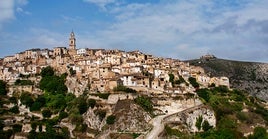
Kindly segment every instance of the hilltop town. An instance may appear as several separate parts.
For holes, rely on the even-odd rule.
[[[217,86],[223,85],[229,87],[229,79],[225,77],[210,77],[204,73],[204,71],[201,67],[191,66],[189,64],[176,59],[156,57],[137,51],[126,52],[119,50],[92,49],[88,48],[76,49],[76,40],[74,32],[71,32],[69,40],[69,47],[56,47],[52,50],[46,49],[32,49],[21,52],[11,56],[7,56],[0,60],[0,80],[4,80],[10,84],[14,83],[18,79],[20,79],[20,75],[36,75],[40,74],[42,68],[49,66],[53,67],[59,74],[68,73],[74,74],[78,81],[91,86],[86,88],[92,91],[107,92],[112,91],[115,86],[122,85],[132,87],[141,91],[145,91],[153,93],[184,93],[191,92],[195,89],[190,86],[175,85],[170,82],[170,74],[173,74],[174,81],[182,78],[186,80],[190,77],[196,78],[197,82],[206,87],[209,85],[213,84]],[[68,91],[80,94],[84,91],[85,88],[78,90],[74,88]]]
[[[203,68],[175,59],[158,57],[138,51],[127,52],[119,50],[113,50],[82,48],[77,49],[75,34],[71,31],[69,39],[69,47],[56,47],[52,49],[30,49],[11,56],[7,56],[0,60],[0,138],[101,138],[129,138],[152,139],[170,136],[181,136],[204,132],[224,138],[230,134],[240,137],[251,135],[255,127],[259,126],[266,127],[267,112],[255,98],[249,97],[237,90],[231,90],[228,77],[211,77],[205,73]],[[234,127],[229,127],[230,117],[238,119],[236,123],[244,125],[223,135],[225,130]],[[200,58],[205,61],[216,59],[214,55],[205,55]],[[215,128],[215,132],[208,131]],[[221,126],[215,122],[227,126]],[[254,108],[258,113],[257,117]]]

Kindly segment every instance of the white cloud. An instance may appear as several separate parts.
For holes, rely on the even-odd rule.
[[[9,21],[13,19],[15,19],[15,10],[20,13],[29,14],[31,13],[27,11],[24,11],[22,8],[22,6],[24,6],[29,2],[26,0],[1,0],[0,3],[0,29],[1,29],[4,23]]]
[[[1,1],[0,2],[0,13],[1,11],[0,18],[0,29],[2,25],[5,22],[15,18],[14,13],[14,1],[12,0],[3,0]]]
[[[268,15],[263,14],[268,12],[268,1],[246,1],[245,3],[241,2],[236,5],[227,2],[224,7],[216,2],[209,0],[196,1],[194,2],[184,0],[176,2],[157,3],[155,4],[150,3],[142,4],[133,3],[126,5],[119,5],[109,9],[108,13],[113,15],[116,17],[117,21],[109,27],[109,29],[99,31],[95,39],[101,46],[121,48],[128,50],[135,49],[140,49],[147,52],[151,52],[157,55],[169,57],[171,55],[181,59],[196,58],[203,54],[212,53],[219,57],[241,60],[268,61],[268,52],[263,50],[267,47],[268,39]],[[182,49],[185,44],[187,44],[184,49]],[[255,55],[257,51],[260,55]]]
[[[84,0],[84,2],[87,2],[95,4],[104,10],[106,10],[106,8],[105,7],[110,4],[114,4],[117,3],[117,0]]]

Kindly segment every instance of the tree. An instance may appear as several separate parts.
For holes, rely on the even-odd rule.
[[[197,90],[197,92],[198,96],[202,98],[207,102],[209,102],[210,96],[209,95],[209,91],[206,89],[201,89]]]
[[[114,124],[116,117],[113,115],[111,115],[107,117],[106,121],[107,125],[108,123],[109,125]]]
[[[169,75],[169,82],[173,83],[174,81],[174,76],[171,72]]]
[[[95,113],[99,116],[100,121],[101,121],[105,118],[106,114],[106,111],[104,110],[99,110]]]
[[[96,100],[94,99],[89,99],[88,102],[89,107],[94,108],[94,107],[96,104]]]
[[[199,131],[200,130],[201,130],[202,125],[201,127],[203,121],[203,117],[201,115],[196,119],[196,124],[195,125]]]
[[[21,111],[19,111],[19,107],[16,105],[9,110],[9,111],[15,114],[17,114]]]
[[[250,136],[249,139],[267,139],[268,137],[268,135],[265,128],[261,127],[255,127],[254,130],[253,135]]]
[[[135,100],[134,101],[138,104],[146,111],[151,112],[153,110],[153,106],[152,103],[149,98],[147,98],[143,96],[135,98]]]
[[[6,82],[5,82],[2,80],[0,80],[0,95],[6,95],[7,93],[7,86]]]
[[[190,83],[193,87],[198,88],[199,86],[199,85],[196,80],[196,78],[190,77],[188,78],[190,79],[188,79]]]
[[[68,117],[68,113],[63,111],[62,110],[59,114],[59,119],[63,119]]]
[[[35,131],[37,127],[38,123],[37,125],[37,122],[31,122],[31,126],[32,130],[34,130]]]
[[[137,93],[137,91],[131,88],[125,87],[127,86],[119,85],[112,90],[114,91],[122,91],[128,93]]]
[[[34,101],[30,93],[28,92],[23,92],[20,97],[21,103],[27,106],[27,107],[31,107],[34,102]]]
[[[22,128],[22,125],[18,124],[16,124],[12,126],[13,130],[15,133],[20,132],[21,132]]]
[[[44,77],[49,76],[53,76],[54,75],[54,71],[52,67],[50,66],[46,66],[48,67],[43,68],[41,72],[41,76]]]
[[[49,109],[44,109],[42,112],[43,117],[47,118],[51,117],[52,113]]]
[[[85,99],[81,99],[79,102],[78,107],[80,114],[82,114],[86,112],[88,108],[88,105]]]
[[[203,124],[202,125],[202,129],[205,131],[207,131],[212,128],[212,127],[207,120],[204,120]]]

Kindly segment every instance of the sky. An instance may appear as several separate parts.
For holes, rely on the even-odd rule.
[[[68,41],[70,33],[73,30],[76,36],[77,42],[77,48],[93,48],[116,49],[127,51],[139,50],[147,54],[152,54],[156,56],[168,58],[174,58],[182,60],[195,59],[206,54],[212,54],[219,58],[247,61],[263,62],[268,63],[268,0],[63,0],[0,0],[0,57],[4,57],[10,55],[29,49],[36,48],[41,48],[68,47]]]

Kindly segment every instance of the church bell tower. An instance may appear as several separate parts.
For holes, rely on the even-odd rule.
[[[70,35],[69,42],[69,49],[72,50],[76,50],[76,41],[74,32],[72,31]]]

